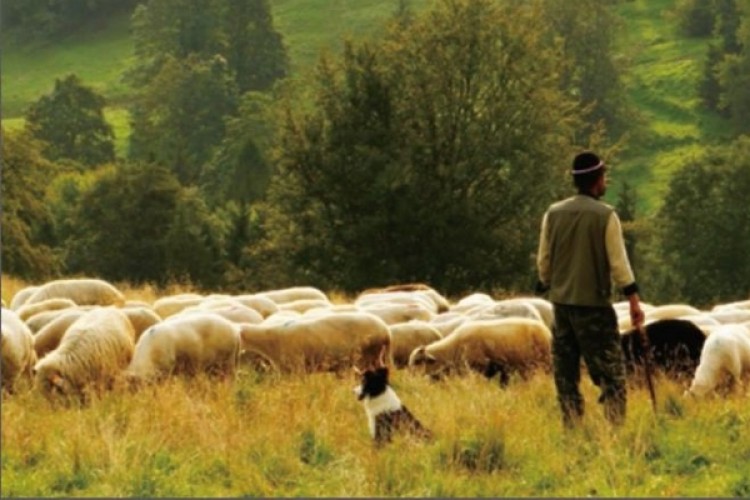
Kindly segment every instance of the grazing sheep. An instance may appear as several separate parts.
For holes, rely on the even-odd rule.
[[[149,382],[157,382],[171,375],[182,374],[193,376],[199,373],[234,377],[240,352],[240,326],[213,312],[203,311],[177,315],[150,327],[143,333],[135,347],[134,355],[124,374],[126,379],[132,383]]]
[[[39,313],[50,311],[58,311],[64,309],[73,308],[77,307],[77,304],[71,300],[66,298],[52,298],[35,303],[23,305],[16,311],[19,317],[24,321]]]
[[[423,321],[415,320],[409,322],[390,325],[391,339],[391,349],[392,359],[395,367],[402,368],[408,366],[409,356],[416,348],[432,343],[441,339],[442,335],[432,324]]]
[[[386,345],[390,351],[391,335],[388,326],[376,316],[360,312],[339,313],[293,319],[283,322],[269,321],[273,316],[259,325],[242,324],[242,336],[243,362],[254,362],[269,363],[277,370],[283,372],[305,372],[330,371],[340,372],[353,366],[363,369],[374,364],[378,358],[381,348]]]
[[[430,321],[434,315],[431,310],[422,304],[417,302],[406,304],[384,302],[375,302],[363,305],[356,306],[360,311],[372,314],[382,319],[385,323],[390,325],[415,320]]]
[[[415,349],[409,357],[409,366],[425,365],[427,374],[435,377],[452,370],[462,371],[467,368],[480,372],[490,378],[499,372],[501,385],[507,384],[511,373],[516,371],[525,378],[534,370],[541,367],[548,370],[551,366],[551,349],[552,337],[551,332],[542,321],[525,318],[505,318],[493,320],[473,321],[465,323],[449,336],[431,344]]]
[[[734,324],[727,324],[716,328],[706,340],[700,358],[700,362],[696,371],[690,387],[686,392],[691,395],[701,397],[715,390],[722,390],[727,384],[739,386],[742,391],[743,379],[750,377],[750,335],[746,326]]]
[[[307,286],[299,286],[275,290],[259,292],[257,295],[270,299],[278,305],[281,304],[303,299],[310,299],[329,300],[325,293],[315,287]]]
[[[100,307],[86,312],[72,324],[65,333],[58,347],[36,363],[34,368],[36,385],[48,399],[58,394],[68,397],[77,397],[83,403],[89,398],[89,388],[100,394],[104,389],[110,389],[117,376],[129,363],[133,355],[134,343],[134,333],[133,328],[125,313],[120,309],[113,307]]]
[[[11,301],[9,307],[12,310],[17,311],[21,306],[25,304],[28,299],[35,291],[39,289],[39,286],[28,286],[16,292]]]
[[[264,319],[262,315],[254,309],[243,305],[241,303],[221,305],[215,305],[206,309],[201,305],[188,307],[176,315],[171,318],[186,314],[209,312],[219,315],[235,323],[249,323],[254,324],[261,323]]]
[[[279,306],[271,299],[258,294],[243,294],[241,295],[233,296],[233,298],[242,304],[255,310],[261,314],[265,318],[279,311]]]
[[[332,305],[328,299],[299,299],[279,304],[279,310],[292,310],[303,314],[310,309],[325,308],[330,308]]]
[[[162,321],[162,319],[153,309],[149,304],[145,306],[135,306],[123,307],[122,310],[125,313],[132,325],[134,330],[134,340],[136,343],[144,331],[151,326]]]
[[[450,312],[441,313],[430,320],[429,323],[435,327],[440,333],[442,337],[446,337],[450,335],[462,324],[468,321],[472,321],[470,317],[462,313],[450,311]]]
[[[750,320],[750,309],[730,308],[724,308],[726,309],[713,310],[707,314],[716,320],[721,324],[742,323]]]
[[[450,312],[465,313],[479,306],[486,306],[494,304],[495,300],[490,295],[480,292],[476,292],[460,299],[458,302],[450,307]]]
[[[447,299],[429,286],[421,284],[408,284],[404,285],[394,285],[378,289],[369,289],[361,292],[355,301],[356,305],[368,304],[372,302],[387,301],[401,303],[412,303],[416,301],[420,302],[433,312],[436,313],[447,312],[450,308],[450,304]]]
[[[514,299],[495,301],[492,305],[480,306],[465,313],[469,317],[474,320],[488,320],[517,317],[533,319],[539,321],[543,321],[541,316],[536,307],[525,301],[521,301]]]
[[[71,311],[83,311],[88,310],[89,306],[78,306],[74,308],[69,308],[50,311],[43,311],[32,316],[25,321],[31,330],[36,335],[43,328],[61,316],[66,314]]]
[[[39,330],[34,336],[34,347],[38,359],[42,359],[48,352],[52,351],[58,347],[62,338],[69,327],[79,318],[87,312],[77,308],[63,311],[56,317]]]
[[[651,350],[651,356],[654,366],[664,371],[664,373],[675,378],[692,377],[698,364],[700,356],[706,337],[702,330],[691,321],[683,319],[662,319],[650,323],[644,326]],[[644,352],[642,340],[638,331],[634,329],[621,335],[621,343],[628,373],[633,373],[636,367],[642,367],[644,363]]]
[[[80,306],[85,305],[91,305],[106,306],[110,305],[121,306],[125,305],[125,297],[118,289],[111,284],[101,279],[81,278],[55,280],[41,285],[38,290],[31,294],[25,305],[37,303],[51,298],[68,298]]]
[[[188,307],[199,305],[205,298],[201,295],[190,293],[185,293],[183,294],[178,294],[161,297],[154,301],[153,306],[154,311],[163,319],[167,319],[169,317],[178,313]]]
[[[13,394],[16,382],[20,377],[25,375],[31,378],[32,368],[37,360],[33,345],[33,336],[27,325],[23,322],[15,311],[3,307],[1,313],[2,317],[0,331],[0,376],[3,391]]]

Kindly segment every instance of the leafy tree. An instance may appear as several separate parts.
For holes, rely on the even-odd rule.
[[[114,160],[114,134],[103,113],[106,102],[104,98],[89,87],[84,85],[76,75],[69,75],[63,79],[56,79],[52,93],[43,96],[31,105],[26,115],[25,128],[36,138],[44,142],[43,153],[50,160],[70,159],[89,166],[99,165]]]
[[[736,53],[740,51],[741,47],[737,36],[740,25],[742,14],[738,7],[736,0],[713,0],[713,6],[715,13],[715,34],[719,36],[721,40],[721,48],[724,53]]]
[[[388,34],[379,44],[346,45],[340,67],[323,58],[318,68],[315,108],[305,111],[294,100],[287,103],[275,153],[277,172],[269,189],[268,204],[262,209],[263,237],[245,256],[254,270],[271,265],[276,282],[312,282],[354,290],[380,283],[422,280],[450,292],[479,287],[526,285],[542,211],[564,184],[560,160],[571,153],[570,137],[579,124],[577,103],[560,90],[561,50],[537,34],[542,13],[539,5],[511,8],[486,0],[444,1]]]
[[[728,110],[731,120],[738,134],[750,133],[750,122],[747,118],[750,112],[750,6],[745,6],[742,12],[744,20],[737,32],[737,39],[741,48],[738,53],[726,55],[720,67],[720,84],[723,90],[721,104],[724,109]]]
[[[236,110],[236,90],[224,60],[220,55],[209,61],[190,56],[184,61],[169,57],[145,89],[136,98],[132,114],[132,130],[130,140],[130,155],[134,158],[156,162],[169,166],[183,184],[194,184],[199,178],[202,166],[211,158],[214,146],[220,143],[225,133],[224,117]]]
[[[231,200],[246,205],[262,197],[265,193],[271,173],[271,168],[264,152],[269,148],[270,132],[267,124],[270,117],[269,112],[271,100],[267,95],[256,92],[248,92],[243,95],[237,116],[229,116],[226,120],[226,135],[211,159],[202,170],[199,183],[204,195],[211,206],[217,206]]]
[[[26,134],[7,132],[2,128],[2,272],[29,280],[43,280],[55,275],[59,270],[59,264],[51,247],[44,242],[43,232],[51,223],[52,219],[48,209],[44,202],[44,191],[49,178],[55,174],[56,166],[43,158],[40,152],[41,145]]]
[[[699,82],[698,91],[702,104],[708,109],[714,111],[719,111],[719,107],[722,90],[718,74],[719,68],[724,56],[722,51],[715,44],[709,44],[708,50],[702,73],[702,78]]]
[[[114,281],[127,280],[135,283],[152,282],[162,282],[166,279],[168,268],[167,253],[164,235],[170,230],[181,189],[178,181],[168,169],[157,164],[136,163],[107,167],[100,171],[97,180],[86,190],[80,194],[80,200],[73,214],[73,233],[68,243],[66,259],[67,270],[71,273],[95,274]]]
[[[616,209],[623,226],[624,237],[626,250],[631,262],[635,260],[636,236],[635,231],[633,231],[632,226],[636,219],[637,192],[629,182],[624,181],[617,200]]]
[[[664,204],[659,213],[659,230],[662,268],[671,276],[671,286],[679,293],[671,299],[702,305],[746,298],[750,281],[750,255],[747,250],[750,239],[750,212],[747,208],[746,194],[750,188],[750,138],[742,137],[731,145],[713,148],[703,157],[685,166],[673,176]]]
[[[563,49],[570,63],[564,67],[561,83],[563,89],[579,97],[583,104],[589,107],[588,125],[584,132],[584,137],[592,132],[596,123],[603,121],[610,134],[619,135],[629,128],[631,112],[626,104],[624,88],[621,76],[623,62],[616,60],[615,44],[617,35],[622,25],[611,6],[600,0],[584,0],[573,2],[566,0],[542,0],[546,21],[551,27],[547,34],[552,40],[556,37],[562,39]]]
[[[268,90],[275,81],[286,77],[288,69],[288,59],[281,35],[275,30],[270,6],[268,0],[226,0],[223,26],[226,34],[227,43],[226,54],[229,66],[236,76],[237,85],[240,92]]]
[[[682,33],[689,37],[705,37],[711,35],[714,28],[714,23],[715,19],[713,7],[710,1],[702,0],[679,0],[674,8],[677,20],[678,27]]]

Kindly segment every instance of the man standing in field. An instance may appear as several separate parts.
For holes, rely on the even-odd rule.
[[[628,299],[633,327],[641,326],[644,318],[640,305],[638,290],[625,248],[620,221],[613,207],[598,200],[606,192],[606,164],[593,152],[582,152],[574,158],[571,175],[579,194],[550,205],[542,220],[537,261],[539,277],[537,292],[549,291],[549,300],[554,304],[553,357],[555,384],[565,426],[572,427],[584,415],[584,401],[579,388],[581,355],[592,380],[601,390],[599,402],[603,404],[606,418],[615,425],[623,424],[626,411],[626,391],[625,368],[616,315],[611,304],[612,280]]]

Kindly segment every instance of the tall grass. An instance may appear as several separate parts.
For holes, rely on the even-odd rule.
[[[371,442],[363,409],[351,390],[358,383],[353,374],[274,375],[243,368],[232,384],[199,377],[191,380],[176,378],[136,393],[113,391],[81,408],[50,403],[27,382],[16,395],[3,395],[0,461],[0,496],[199,497],[365,497],[688,496],[748,496],[750,492],[750,418],[747,396],[736,393],[724,399],[691,400],[682,398],[683,385],[658,377],[656,383],[659,411],[653,413],[647,392],[633,380],[628,397],[628,415],[624,427],[611,429],[596,401],[598,392],[585,375],[581,385],[588,407],[582,427],[568,432],[562,428],[551,375],[540,373],[528,380],[512,379],[507,389],[474,374],[433,383],[416,371],[396,370],[391,382],[405,404],[435,435],[434,441],[425,443],[401,434],[380,450]],[[127,298],[153,301],[161,294],[192,290],[176,287],[167,291],[117,284]],[[26,284],[3,275],[3,299],[7,302]]]

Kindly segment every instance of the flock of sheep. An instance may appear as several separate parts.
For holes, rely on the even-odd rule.
[[[553,305],[541,297],[522,297],[498,300],[484,293],[474,293],[452,303],[428,285],[410,284],[363,291],[351,303],[333,303],[321,289],[304,286],[239,295],[186,293],[161,297],[151,303],[127,299],[113,284],[98,279],[84,278],[53,281],[21,289],[2,308],[2,389],[11,395],[21,378],[28,377],[34,390],[40,390],[48,397],[86,401],[91,395],[124,388],[131,390],[172,377],[205,373],[222,378],[234,378],[239,367],[285,373],[367,369],[375,364],[384,345],[392,367],[419,370],[435,378],[474,370],[508,383],[512,375],[526,377],[538,370],[551,370]],[[680,304],[654,306],[645,304],[646,328],[659,367],[668,370],[676,355],[688,360],[689,393],[699,397],[728,385],[740,386],[750,375],[750,300],[718,305],[708,312]],[[643,358],[638,356],[625,302],[615,304],[628,363],[635,365]]]

